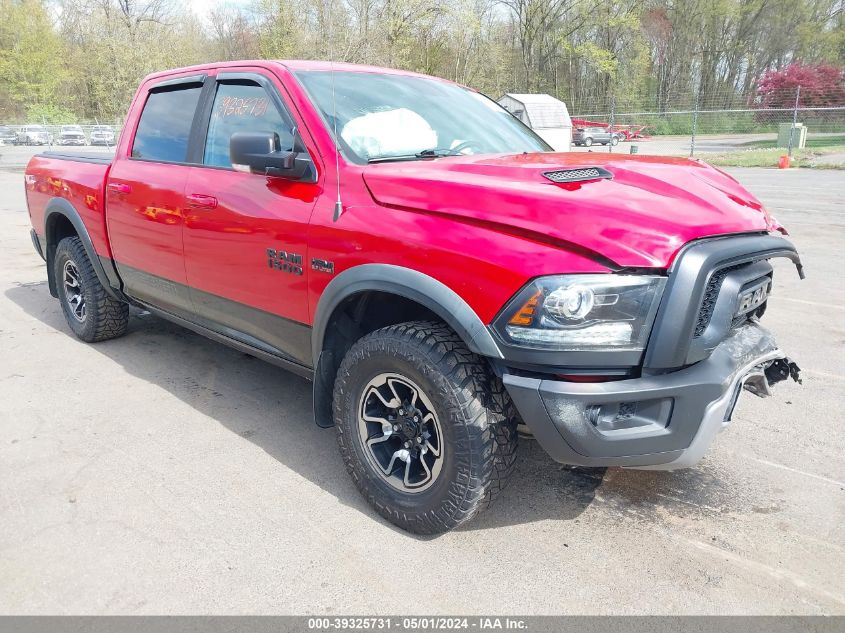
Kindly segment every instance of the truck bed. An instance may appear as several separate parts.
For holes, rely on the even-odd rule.
[[[113,159],[112,155],[104,155],[92,152],[46,152],[34,156],[27,165],[25,180],[27,204],[32,224],[38,237],[43,240],[46,234],[49,206],[69,204],[83,222],[90,236],[92,246],[98,255],[111,258],[111,251],[108,243],[104,207],[105,182]]]

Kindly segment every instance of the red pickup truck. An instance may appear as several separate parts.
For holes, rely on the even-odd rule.
[[[799,371],[760,324],[772,286],[772,257],[789,257],[802,275],[797,251],[761,204],[731,177],[697,160],[598,153],[552,153],[544,141],[490,99],[454,83],[413,73],[371,67],[313,62],[251,61],[213,64],[155,74],[144,79],[131,105],[113,161],[84,154],[42,154],[32,159],[24,175],[35,249],[46,260],[50,292],[59,299],[68,324],[79,338],[93,343],[125,334],[132,304],[313,380],[316,424],[335,428],[342,458],[361,493],[385,518],[414,533],[438,533],[464,523],[492,501],[513,470],[520,421],[555,460],[566,464],[663,469],[691,467],[726,424],[743,387],[758,395]]]

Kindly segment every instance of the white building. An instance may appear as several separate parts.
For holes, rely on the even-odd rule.
[[[517,118],[530,127],[550,145],[556,151],[569,151],[571,147],[572,129],[572,122],[565,103],[547,94],[520,94],[508,93],[501,97],[497,102]]]

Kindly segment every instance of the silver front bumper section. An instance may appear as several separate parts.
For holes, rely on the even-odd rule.
[[[765,392],[758,392],[756,387],[752,392],[761,397],[771,395],[765,373],[765,369],[774,360],[787,358],[781,350],[777,348],[754,359],[739,369],[731,379],[729,386],[721,397],[708,405],[697,433],[690,444],[679,457],[667,463],[645,466],[631,467],[652,470],[674,470],[692,467],[700,461],[718,433],[725,429],[730,424],[730,416],[743,389],[749,381],[754,381],[755,385],[765,385]]]
[[[617,466],[648,469],[671,470],[690,467],[700,460],[718,432],[727,425],[737,399],[744,387],[758,395],[768,395],[769,383],[780,379],[769,380],[765,372],[774,363],[786,358],[769,331],[756,323],[749,323],[735,331],[712,351],[708,358],[678,371],[625,380],[599,383],[577,383],[504,374],[503,381],[519,413],[537,440],[557,462],[585,466]]]

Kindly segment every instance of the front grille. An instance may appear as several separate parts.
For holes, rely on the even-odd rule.
[[[610,179],[613,177],[611,172],[602,168],[596,167],[583,168],[551,171],[542,173],[545,177],[553,182],[560,183],[566,183],[579,182],[600,179]]]
[[[742,267],[745,264],[727,267],[719,270],[712,274],[707,284],[698,314],[693,337],[698,338],[703,335],[709,324],[725,277],[732,271]]]
[[[691,365],[707,358],[718,344],[730,335],[731,321],[739,315],[729,314],[731,306],[738,304],[739,296],[729,297],[726,293],[728,288],[739,293],[772,274],[771,258],[785,257],[792,260],[801,274],[800,261],[793,245],[781,236],[766,234],[748,234],[697,240],[683,247],[669,269],[667,282],[642,364],[650,370],[672,370]],[[749,318],[760,318],[764,304]]]

